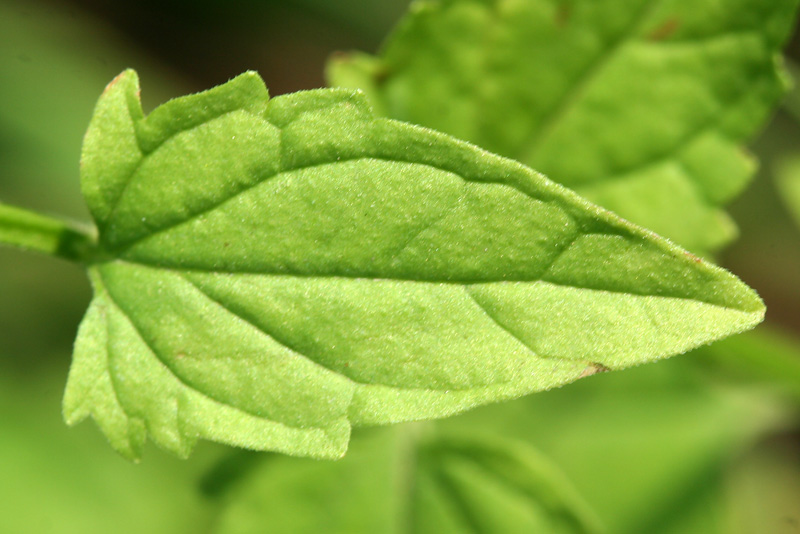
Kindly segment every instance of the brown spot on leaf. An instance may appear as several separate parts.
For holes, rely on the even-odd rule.
[[[602,373],[610,371],[610,369],[602,364],[593,362],[586,367],[580,375],[579,378],[584,378],[595,374]]]
[[[660,41],[665,40],[672,36],[677,31],[680,26],[680,21],[676,18],[671,18],[666,20],[660,25],[658,26],[648,34],[648,39],[655,41]]]

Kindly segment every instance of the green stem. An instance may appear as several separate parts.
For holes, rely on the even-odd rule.
[[[34,251],[76,262],[89,262],[96,251],[96,240],[90,233],[68,223],[16,207],[0,204],[0,244],[10,245],[27,250]]]

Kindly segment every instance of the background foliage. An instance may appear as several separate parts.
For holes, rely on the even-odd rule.
[[[800,394],[797,343],[790,338],[800,329],[800,228],[790,213],[798,195],[781,191],[797,191],[800,128],[790,101],[751,147],[763,162],[757,179],[729,210],[741,229],[740,239],[721,253],[721,262],[759,291],[768,305],[767,335],[714,345],[692,363],[683,358],[618,374],[602,375],[566,388],[448,420],[441,431],[459,434],[479,428],[486,434],[502,432],[533,446],[555,463],[612,532],[718,532],[722,533],[791,532],[800,525],[800,448],[796,404]],[[146,83],[143,98],[146,111],[170,97],[211,87],[247,69],[259,70],[273,95],[323,85],[324,61],[332,51],[356,48],[372,52],[407,6],[406,0],[328,1],[320,0],[165,3],[152,0],[135,2],[0,0],[0,200],[85,221],[88,216],[79,193],[77,164],[82,136],[101,88],[124,68],[135,66]],[[141,466],[130,464],[111,450],[95,427],[86,423],[70,430],[62,422],[60,407],[76,327],[89,300],[89,284],[79,267],[3,248],[0,252],[0,496],[0,532],[242,532],[263,513],[271,491],[285,491],[278,473],[327,469],[316,462],[239,453],[203,442],[189,463],[147,446]],[[311,494],[299,488],[293,501],[300,516],[331,494]],[[779,356],[774,371],[750,364],[766,351]]]

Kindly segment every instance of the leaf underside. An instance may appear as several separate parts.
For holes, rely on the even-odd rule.
[[[755,164],[739,147],[759,128],[787,86],[779,64],[779,50],[791,32],[797,0],[443,0],[418,0],[376,57],[360,54],[339,54],[328,65],[330,85],[363,89],[376,109],[385,116],[438,129],[529,165],[591,200],[698,253],[711,252],[735,238],[735,225],[720,207],[740,192],[752,176]]]
[[[92,415],[116,449],[136,459],[148,435],[162,447],[187,456],[198,437],[244,447],[326,458],[344,454],[351,427],[442,417],[482,404],[555,387],[601,370],[621,368],[673,355],[754,326],[764,317],[759,297],[734,276],[591,204],[526,167],[430,130],[373,116],[361,95],[348,90],[310,91],[269,99],[261,78],[251,72],[209,91],[171,101],[144,117],[138,98],[138,78],[128,70],[111,83],[100,99],[84,143],[81,185],[99,231],[98,259],[89,269],[95,295],[79,332],[63,407],[70,424]]]

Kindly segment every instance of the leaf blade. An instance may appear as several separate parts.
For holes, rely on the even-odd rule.
[[[756,325],[763,318],[763,302],[734,276],[593,205],[528,168],[431,130],[374,117],[360,94],[338,90],[311,91],[271,99],[256,75],[245,75],[211,91],[171,102],[119,132],[135,132],[137,144],[152,147],[129,173],[127,148],[117,153],[91,136],[109,132],[92,121],[83,172],[87,197],[100,226],[101,260],[90,267],[96,303],[79,335],[80,359],[68,383],[71,422],[91,413],[126,456],[137,456],[143,439],[126,439],[92,392],[92,376],[117,386],[117,405],[161,446],[186,456],[198,436],[250,448],[329,458],[342,456],[351,427],[441,417],[478,405],[555,387],[605,368],[618,368],[675,354]],[[127,73],[102,96],[96,121],[107,120],[106,106],[129,109],[139,90],[133,73]],[[613,332],[607,344],[584,352],[572,348],[569,341]],[[123,185],[113,197],[91,192],[104,190],[102,169],[124,162],[109,182]],[[647,336],[634,350],[609,350],[626,344],[631,329]],[[221,141],[236,137],[236,146]]]

